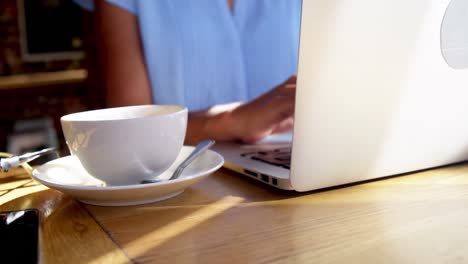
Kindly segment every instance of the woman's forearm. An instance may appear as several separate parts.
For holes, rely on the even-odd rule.
[[[190,112],[188,122],[185,144],[195,144],[202,140],[209,138],[218,141],[232,141],[238,139],[237,133],[235,127],[236,120],[235,122],[232,112],[240,103],[230,103],[232,104],[218,105],[205,110],[196,112]]]

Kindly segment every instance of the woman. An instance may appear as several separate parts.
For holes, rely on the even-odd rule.
[[[205,138],[220,140],[239,140],[247,142],[254,142],[274,133],[286,131],[292,128],[294,106],[300,14],[300,0],[113,0],[92,2],[81,0],[79,4],[96,11],[99,55],[104,77],[107,106],[117,106],[143,104],[177,104],[187,106],[190,111],[186,139],[187,144],[195,143]]]

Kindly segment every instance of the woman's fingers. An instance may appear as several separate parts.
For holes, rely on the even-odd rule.
[[[287,79],[284,83],[285,84],[289,84],[293,83],[296,84],[297,79],[297,75],[295,75],[297,74],[293,75]]]
[[[272,132],[271,134],[287,132],[292,130],[294,124],[294,120],[293,117],[289,117],[291,118],[288,118],[279,123]]]
[[[286,84],[282,86],[281,86],[276,89],[272,91],[271,96],[280,97],[287,97],[287,96],[291,97],[295,97],[296,85],[294,84]]]
[[[238,135],[241,140],[249,142],[254,142],[274,133],[289,131],[293,125],[293,118],[295,101],[296,81],[296,76],[294,75],[278,86],[252,101],[238,107],[232,112],[241,125],[238,127],[239,131]]]

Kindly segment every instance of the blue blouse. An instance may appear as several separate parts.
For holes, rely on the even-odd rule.
[[[147,69],[152,88],[153,100],[155,104],[178,104],[187,106],[191,111],[203,109],[216,104],[251,100],[281,83],[297,71],[301,5],[301,0],[235,0],[233,12],[228,8],[227,0],[106,0],[136,15],[138,19]],[[76,0],[82,7],[93,9],[93,0]]]

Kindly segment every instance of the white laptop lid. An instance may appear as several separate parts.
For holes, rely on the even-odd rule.
[[[443,20],[451,0],[303,0],[294,136],[292,157],[291,184],[298,192],[343,184],[433,167],[461,161],[468,158],[468,72],[467,68],[468,40],[467,33],[468,1],[454,0],[451,6],[450,16]]]

